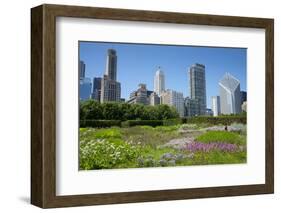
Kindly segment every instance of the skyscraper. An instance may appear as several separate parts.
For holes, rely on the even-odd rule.
[[[241,111],[241,99],[240,88],[240,84],[239,80],[235,78],[235,77],[228,73],[226,73],[223,77],[219,82],[220,97],[221,109],[221,113],[224,114],[239,114]]]
[[[221,113],[220,104],[220,97],[218,96],[212,96],[211,99],[211,107],[212,105],[213,116],[217,116]]]
[[[206,89],[205,70],[205,66],[201,64],[195,63],[197,64],[192,65],[189,70],[189,82],[190,98],[198,100],[199,108],[199,115],[204,115],[206,111]]]
[[[86,68],[84,61],[80,60],[79,63],[79,76],[80,80],[81,78],[85,78],[85,66]]]
[[[110,48],[107,52],[107,57],[105,74],[103,78],[101,80],[101,93],[100,102],[102,103],[106,102],[115,101],[119,102],[120,101],[121,91],[121,85],[120,83],[116,81],[117,73],[117,58],[116,51]]]
[[[155,74],[154,79],[154,91],[159,97],[161,94],[165,89],[165,78],[164,73],[160,68],[159,66],[158,69]]]
[[[169,89],[163,92],[162,91],[161,98],[161,102],[162,104],[166,104],[170,106],[174,106],[179,114],[181,116],[179,117],[184,117],[184,102],[183,93],[177,92]]]
[[[121,97],[121,84],[118,82],[111,79],[109,79],[107,75],[103,75],[105,76],[101,79],[101,97],[100,101],[101,103],[114,101],[115,102],[119,102]]]
[[[101,96],[101,84],[102,78],[98,77],[95,77],[93,80],[93,85],[92,98],[97,101],[100,102]]]
[[[106,69],[105,74],[109,77],[107,78],[115,81],[116,81],[117,69],[117,59],[116,50],[112,49],[108,49],[107,54]]]

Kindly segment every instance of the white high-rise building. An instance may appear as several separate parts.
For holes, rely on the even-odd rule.
[[[164,73],[160,68],[159,66],[158,69],[155,74],[154,81],[154,91],[159,97],[161,94],[165,89],[165,78]]]
[[[227,72],[219,82],[220,94],[221,114],[237,114],[241,113],[241,104],[240,85],[240,81],[230,74],[228,73]]]
[[[221,113],[220,104],[220,97],[218,96],[212,96],[211,99],[211,107],[212,105],[213,116],[217,116]]]
[[[181,116],[179,117],[184,117],[184,102],[183,93],[177,92],[169,89],[163,92],[162,91],[161,98],[161,104],[166,104],[170,106],[174,106],[179,114]]]

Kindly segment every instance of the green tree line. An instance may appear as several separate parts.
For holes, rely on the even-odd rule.
[[[137,104],[133,104],[114,102],[100,103],[96,101],[92,100],[85,101],[80,101],[80,120],[120,120],[124,121],[129,120],[163,120],[170,119],[179,118],[179,115],[175,108],[167,105],[158,105],[154,106]]]

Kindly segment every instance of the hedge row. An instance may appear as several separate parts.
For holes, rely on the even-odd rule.
[[[99,128],[104,128],[108,127],[117,126],[121,127],[121,126],[122,121],[120,120],[80,120],[80,127],[82,128],[86,127]]]
[[[129,127],[142,125],[145,126],[153,126],[151,127],[162,126],[163,124],[163,120],[128,120],[123,122],[122,123],[122,127]]]
[[[99,128],[103,128],[115,126],[124,127],[140,126],[141,125],[156,127],[157,126],[167,126],[181,124],[183,120],[179,119],[168,119],[166,120],[129,120],[125,121],[117,120],[81,120],[80,123],[80,127],[82,128],[86,127]]]
[[[246,116],[230,116],[212,117],[203,116],[199,117],[196,117],[186,118],[185,122],[182,123],[206,123],[214,125],[218,125],[220,124],[225,125],[229,125],[233,123],[241,123],[245,124],[247,123],[247,119]]]
[[[211,117],[203,116],[201,117],[184,118],[178,119],[154,120],[129,120],[125,121],[117,120],[81,120],[80,123],[80,127],[84,127],[103,128],[115,126],[124,127],[129,127],[143,125],[155,127],[158,126],[168,126],[181,124],[188,123],[206,123],[214,125],[218,125],[220,124],[225,125],[229,125],[232,123],[241,123],[246,124],[246,116],[233,116]]]
[[[174,125],[183,124],[184,123],[184,119],[182,119],[178,118],[180,119],[171,119],[163,120],[163,125],[166,126],[170,126]]]

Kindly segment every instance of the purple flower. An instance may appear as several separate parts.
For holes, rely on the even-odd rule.
[[[192,142],[187,144],[185,149],[191,152],[199,152],[197,151],[206,152],[214,151],[231,152],[235,152],[240,150],[238,146],[234,144],[224,143],[214,142],[210,143]]]

